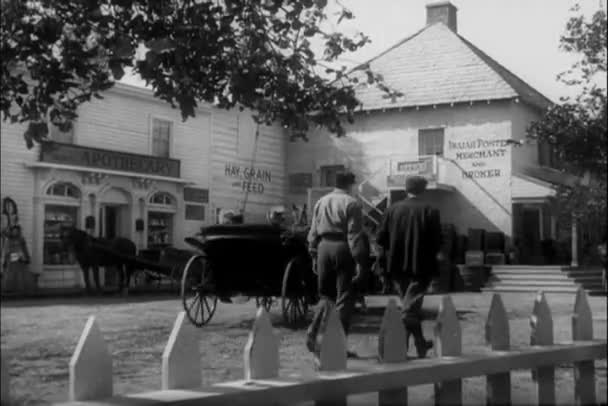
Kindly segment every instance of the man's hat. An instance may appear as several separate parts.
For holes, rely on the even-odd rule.
[[[405,187],[407,192],[415,195],[420,194],[425,191],[428,183],[424,177],[417,175],[407,176]]]

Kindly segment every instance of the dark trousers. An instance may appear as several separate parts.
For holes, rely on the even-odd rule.
[[[422,316],[421,311],[423,300],[431,281],[427,278],[416,278],[402,277],[394,281],[395,287],[402,300],[402,319],[408,332],[413,334],[416,339],[420,339],[419,334],[422,334],[421,327]]]
[[[332,303],[335,303],[338,312],[346,335],[350,326],[350,320],[354,305],[354,295],[352,287],[352,280],[355,270],[355,264],[348,245],[346,241],[337,241],[322,239],[318,246],[317,259],[318,285],[320,301],[315,311],[312,322],[308,330],[308,338],[316,343],[317,337],[327,319]]]

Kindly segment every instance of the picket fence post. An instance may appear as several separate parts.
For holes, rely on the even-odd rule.
[[[77,345],[69,363],[69,397],[70,401],[77,401],[94,400],[112,396],[113,390],[112,359],[104,339],[98,327],[95,316],[91,316],[87,321]]]
[[[593,360],[588,360],[574,363],[574,397],[575,405],[588,405],[595,404],[595,369]],[[593,340],[593,327],[592,316],[586,292],[581,288],[579,288],[576,295],[572,320],[572,339],[575,341],[588,341]]]
[[[4,405],[8,405],[11,403],[10,394],[10,386],[9,363],[5,357],[0,355],[0,368],[1,378],[0,382],[1,386],[0,391],[0,404],[4,406]],[[4,353],[4,349],[0,352]]]
[[[436,353],[438,357],[443,357],[458,356],[462,355],[462,335],[457,313],[450,295],[444,295],[439,307],[439,311],[434,329],[435,339]],[[435,383],[434,387],[435,397],[435,404],[440,405],[462,405],[462,379],[440,382]]]
[[[161,384],[162,390],[179,389],[189,389],[201,386],[202,377],[200,359],[200,346],[197,332],[194,326],[186,320],[186,313],[182,311],[178,314],[166,345],[162,354],[161,373]]]
[[[342,324],[335,306],[333,303],[326,303],[325,323],[320,334],[319,371],[326,372],[334,372],[346,370],[347,357],[346,338]],[[347,400],[345,396],[340,397],[330,397],[315,402],[315,406],[347,406]]]
[[[255,321],[244,350],[244,374],[247,381],[258,379],[266,379],[278,377],[279,367],[279,341],[274,333],[270,318],[263,306],[260,306],[257,311]]]
[[[485,330],[486,341],[491,347],[492,351],[508,351],[510,348],[510,334],[508,317],[500,295],[495,293],[492,298],[491,304],[486,323]],[[486,393],[487,405],[507,405],[511,403],[511,385],[510,372],[503,372],[486,376]]]
[[[530,319],[531,331],[531,335],[530,342],[532,346],[546,346],[554,344],[553,329],[553,323],[551,311],[544,294],[541,290],[538,294],[535,300],[532,314]],[[537,400],[537,404],[542,405],[551,405],[556,403],[555,392],[555,366],[542,366],[532,371],[532,379],[536,386]]]
[[[406,339],[406,331],[398,308],[395,299],[390,299],[385,310],[382,321],[378,338],[378,352],[379,358],[382,363],[399,363],[407,360]],[[378,406],[387,406],[398,405],[403,406],[407,405],[407,400],[408,396],[407,387],[402,388],[379,391],[378,396]]]

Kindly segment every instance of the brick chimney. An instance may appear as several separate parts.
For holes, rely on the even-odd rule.
[[[432,3],[426,5],[427,11],[427,26],[438,22],[442,22],[449,27],[452,31],[457,32],[457,8],[449,1],[441,1]]]

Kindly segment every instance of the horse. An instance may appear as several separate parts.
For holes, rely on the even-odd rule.
[[[61,239],[65,247],[73,251],[83,274],[86,291],[90,294],[91,288],[89,281],[89,269],[92,269],[97,292],[99,295],[102,291],[99,279],[99,266],[107,267],[112,266],[119,270],[119,282],[118,291],[122,292],[123,296],[128,296],[128,289],[131,277],[136,269],[134,261],[137,249],[135,243],[126,238],[119,237],[112,239],[104,239],[92,237],[87,233],[74,227],[64,227],[61,231]]]

